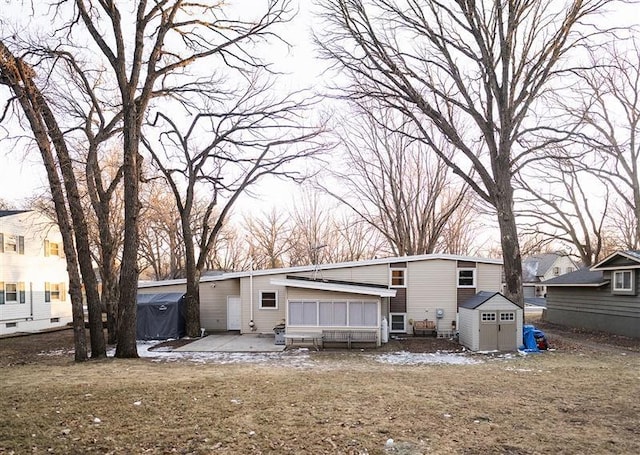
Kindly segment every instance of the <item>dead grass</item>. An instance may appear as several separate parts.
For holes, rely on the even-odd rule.
[[[112,359],[74,365],[71,355],[39,356],[33,347],[62,349],[70,333],[61,332],[56,335],[52,334],[0,341],[0,453],[222,453],[401,453],[529,454],[542,453],[640,453],[640,354],[627,346],[609,345],[602,349],[580,343],[580,339],[553,334],[550,341],[559,350],[525,357],[478,356],[484,362],[474,365],[397,366],[380,363],[358,352],[311,355],[313,366],[301,368],[272,365],[156,362],[144,359],[127,361]],[[384,448],[387,439],[394,439],[393,449]],[[16,361],[23,349],[23,361]]]

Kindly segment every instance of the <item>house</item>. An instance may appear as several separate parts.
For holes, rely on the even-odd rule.
[[[31,332],[64,325],[72,321],[71,303],[67,295],[68,283],[67,267],[63,252],[61,235],[55,222],[41,213],[27,210],[0,210],[0,335],[18,332]]]
[[[439,329],[451,331],[456,322],[459,305],[480,290],[500,291],[502,262],[498,260],[439,254],[374,259],[363,261],[228,273],[201,277],[200,288],[201,319],[202,327],[208,331],[238,330],[242,333],[254,332],[271,333],[275,326],[284,322],[287,334],[336,329],[346,329],[379,332],[383,319],[387,319],[391,333],[411,333],[411,322],[428,319],[437,322]],[[138,293],[185,292],[185,280],[140,283]]]
[[[543,282],[547,289],[547,300],[546,321],[571,327],[595,330],[631,337],[640,338],[640,299],[638,293],[640,274],[640,251],[629,250],[614,253],[589,269],[584,269]]]
[[[459,342],[472,351],[515,351],[522,344],[523,334],[523,309],[500,293],[494,292],[481,291],[461,305],[459,313]]]
[[[569,256],[565,254],[555,253],[544,253],[530,256],[523,260],[522,266],[523,272],[523,292],[525,299],[544,298],[547,291],[545,286],[542,282],[576,270],[576,265]]]

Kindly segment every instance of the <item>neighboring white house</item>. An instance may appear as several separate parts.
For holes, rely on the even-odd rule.
[[[7,210],[0,210],[0,335],[18,332],[31,332],[64,325],[72,321],[71,303],[67,295],[68,279],[62,245],[62,240],[56,223],[47,217],[35,211]]]
[[[569,256],[557,253],[547,253],[529,256],[524,260],[522,265],[523,271],[523,290],[525,298],[530,298],[545,297],[547,291],[546,287],[542,282],[577,270],[577,266]]]
[[[439,330],[450,332],[456,323],[459,306],[479,291],[500,291],[503,261],[441,254],[426,255],[387,258],[353,262],[229,273],[202,277],[200,287],[201,325],[208,331],[238,330],[242,333],[252,332],[271,333],[276,325],[285,322],[287,334],[331,329],[378,330],[384,317],[388,321],[391,333],[410,333],[412,321],[426,319],[435,321]],[[164,281],[140,283],[138,293],[185,292],[185,280]]]

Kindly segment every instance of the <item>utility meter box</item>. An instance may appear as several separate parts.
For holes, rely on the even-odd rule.
[[[442,319],[444,316],[444,309],[439,308],[437,309],[436,310],[436,318],[438,319]]]

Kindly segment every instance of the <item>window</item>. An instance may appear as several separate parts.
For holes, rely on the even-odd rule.
[[[496,320],[496,313],[481,313],[481,321],[484,322],[495,322]]]
[[[403,269],[391,269],[391,288],[399,288],[406,287],[405,274],[406,276],[406,269],[402,268]]]
[[[390,332],[394,333],[395,332],[402,332],[402,333],[406,332],[406,314],[402,313],[390,313]]]
[[[49,245],[49,255],[54,256],[59,256],[59,244],[54,242],[51,242]]]
[[[51,302],[52,300],[57,301],[66,301],[66,287],[65,283],[55,283],[45,282],[45,302]]]
[[[553,267],[553,275],[555,276],[559,276],[561,272],[561,271],[560,267]]]
[[[633,292],[634,289],[633,284],[633,271],[629,270],[625,271],[613,271],[613,292]]]
[[[566,272],[566,273],[570,273],[575,271],[575,268],[573,267],[567,267]]]
[[[377,304],[374,302],[364,302],[354,301],[349,303],[349,326],[377,326]]]
[[[289,302],[289,324],[294,325],[318,326],[317,301],[295,301],[293,302]]]
[[[18,243],[17,238],[15,235],[8,235],[7,237],[6,235],[5,248],[5,252],[17,252],[17,247]]]
[[[319,325],[324,326],[347,326],[347,301],[336,301],[334,302],[319,302]]]
[[[461,288],[470,288],[475,287],[475,269],[472,268],[468,269],[458,269],[458,281],[457,285]]]
[[[6,283],[5,286],[5,301],[8,303],[16,303],[18,300],[18,288],[17,283]]]
[[[278,309],[277,300],[277,291],[260,291],[260,309]]]
[[[24,236],[20,236],[0,233],[0,253],[9,252],[16,252],[23,255],[24,253]]]
[[[342,327],[353,326],[358,327],[362,326],[372,327],[378,327],[378,302],[374,301],[300,301],[288,301],[288,324],[299,326],[329,326]]]
[[[52,283],[50,286],[50,296],[51,300],[61,300],[61,287],[59,283]]]
[[[500,314],[500,321],[505,321],[503,322],[510,321],[515,321],[515,313],[511,312],[506,312],[508,313],[503,312],[501,313]]]

